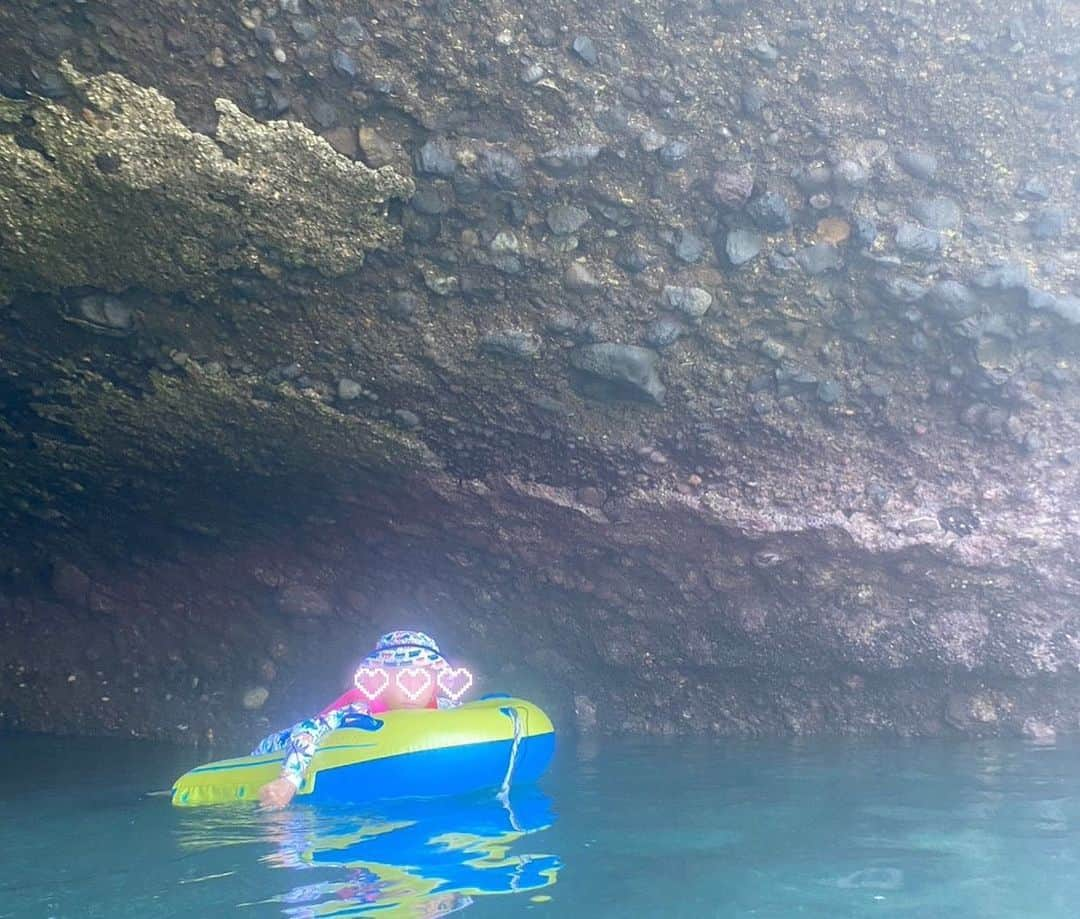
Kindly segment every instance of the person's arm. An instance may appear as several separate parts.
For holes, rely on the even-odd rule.
[[[266,809],[281,809],[289,804],[299,788],[323,737],[341,726],[346,716],[356,711],[366,714],[366,706],[353,705],[326,712],[299,723],[292,729],[279,777],[263,786],[259,791],[260,803]]]

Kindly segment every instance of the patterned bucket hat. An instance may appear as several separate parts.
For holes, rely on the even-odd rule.
[[[365,665],[375,667],[429,666],[440,667],[448,666],[435,640],[424,632],[413,630],[397,630],[383,635],[378,641],[374,649],[364,660]]]

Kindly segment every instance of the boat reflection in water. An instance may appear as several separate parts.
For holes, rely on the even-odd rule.
[[[300,917],[379,915],[398,917],[439,917],[468,907],[480,896],[533,893],[555,884],[562,863],[555,855],[520,852],[520,841],[551,826],[555,819],[550,799],[535,787],[513,792],[507,805],[494,798],[404,800],[376,804],[377,812],[350,816],[345,808],[296,808],[263,825],[276,849],[262,860],[275,867],[311,871],[311,881],[247,906],[279,904],[284,915]]]

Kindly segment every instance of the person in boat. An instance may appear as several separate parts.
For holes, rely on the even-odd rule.
[[[299,788],[323,737],[353,720],[397,709],[416,708],[440,709],[454,707],[473,682],[471,674],[463,668],[452,668],[442,655],[436,642],[426,633],[413,630],[399,630],[383,635],[355,673],[353,688],[336,699],[315,716],[266,737],[252,750],[252,755],[284,752],[280,776],[260,788],[259,799],[265,809],[281,809],[289,804]]]

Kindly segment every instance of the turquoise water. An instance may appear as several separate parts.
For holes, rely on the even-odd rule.
[[[300,916],[437,916],[459,911],[463,916],[656,917],[1063,917],[1080,916],[1080,744],[1037,746],[1016,742],[885,741],[782,743],[601,742],[565,746],[540,790],[517,789],[509,811],[490,799],[385,805],[362,812],[304,807],[266,816],[246,807],[174,811],[165,799],[144,796],[196,762],[192,752],[121,741],[64,741],[48,738],[0,737],[6,769],[0,776],[0,917]]]

